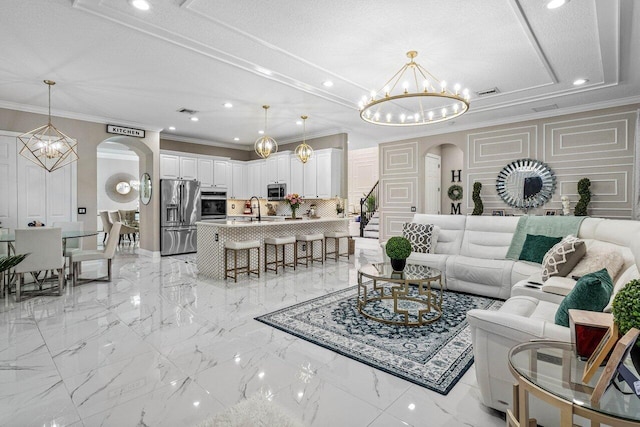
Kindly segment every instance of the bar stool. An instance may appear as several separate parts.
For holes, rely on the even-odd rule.
[[[337,262],[339,257],[347,257],[349,260],[349,240],[348,240],[350,236],[348,232],[342,231],[336,231],[334,232],[329,232],[325,233],[325,240],[324,244],[325,248],[325,259],[328,259],[330,254],[335,256],[335,261]],[[345,252],[340,252],[340,239],[343,238],[347,239],[346,245]],[[333,239],[334,245],[334,251],[330,252],[328,250],[328,239]]]
[[[324,233],[319,233],[315,234],[297,235],[296,238],[296,244],[295,248],[296,254],[295,264],[303,264],[302,259],[306,268],[310,262],[312,263],[316,261],[323,263],[324,241]],[[302,256],[297,256],[298,250],[298,244],[301,242],[307,244],[307,248],[306,255]],[[319,241],[321,245],[320,258],[314,257],[314,242]]]
[[[284,236],[286,237],[264,238],[264,271],[267,272],[268,270],[275,271],[276,275],[278,273],[278,269],[280,266],[284,270],[286,266],[291,266],[296,269],[297,248],[295,236]],[[286,263],[285,251],[286,245],[293,245],[294,254],[293,258],[293,262]],[[267,261],[268,245],[274,246],[274,251],[275,261]],[[282,256],[281,260],[278,258],[278,248],[281,248]],[[268,267],[274,264],[274,267]]]
[[[256,240],[257,241],[229,241],[225,243],[225,251],[224,255],[225,259],[225,280],[228,278],[233,278],[236,283],[238,275],[239,274],[247,273],[249,277],[251,273],[255,274],[260,278],[260,268],[259,264],[260,260],[260,242]],[[241,251],[246,249],[247,257],[247,265],[238,267],[238,251]],[[258,253],[258,265],[256,269],[251,269],[251,249],[257,249]],[[228,252],[233,250],[234,258],[233,268],[228,268]],[[229,274],[231,271],[233,275]]]

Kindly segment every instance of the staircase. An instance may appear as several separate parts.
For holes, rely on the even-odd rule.
[[[360,237],[379,239],[379,215],[378,211],[379,191],[378,181],[371,190],[371,191],[360,200]]]

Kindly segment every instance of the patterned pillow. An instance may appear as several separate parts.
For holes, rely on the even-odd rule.
[[[568,235],[558,243],[551,248],[545,255],[542,263],[543,267],[542,274],[542,278],[543,282],[553,276],[559,276],[563,277],[567,276],[576,265],[586,254],[586,245],[584,241],[572,235]]]
[[[439,227],[432,224],[405,223],[403,226],[403,236],[409,240],[411,244],[413,252],[424,253],[434,253],[438,235]]]

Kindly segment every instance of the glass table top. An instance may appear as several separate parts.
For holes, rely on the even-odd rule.
[[[85,230],[83,231],[62,231],[62,239],[75,238],[94,236],[98,234],[98,231]],[[15,232],[9,233],[0,233],[0,242],[15,242]]]
[[[440,278],[441,274],[440,270],[427,266],[407,263],[406,266],[402,272],[394,271],[390,263],[376,263],[372,264],[368,264],[360,268],[359,273],[367,277],[375,279],[382,279],[392,281],[420,281]]]
[[[591,410],[618,418],[635,421],[640,421],[640,399],[634,395],[625,395],[612,386],[606,391],[596,406],[591,404],[591,394],[604,368],[600,367],[588,384],[581,383],[585,362],[579,359],[575,352],[575,346],[570,343],[551,341],[534,341],[515,346],[509,353],[509,362],[513,370],[526,379],[540,388],[562,399]],[[629,358],[624,363],[632,372],[636,372]],[[619,384],[621,389],[630,392],[625,382]]]

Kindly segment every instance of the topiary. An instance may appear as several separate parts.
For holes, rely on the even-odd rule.
[[[473,186],[472,201],[473,199],[474,205],[474,209],[472,213],[472,215],[482,215],[484,207],[480,196],[480,192],[483,185],[479,182],[475,182]]]
[[[575,207],[574,212],[574,216],[587,216],[587,209],[591,199],[590,182],[589,178],[583,178],[578,182],[577,187],[578,194],[581,196]]]
[[[412,249],[411,244],[408,239],[400,236],[395,236],[390,238],[386,244],[386,254],[392,259],[406,259],[411,253]]]
[[[612,310],[614,321],[617,325],[621,336],[625,334],[633,327],[640,329],[640,280],[634,279],[627,283],[616,295],[612,304]],[[635,344],[640,348],[640,340]]]

